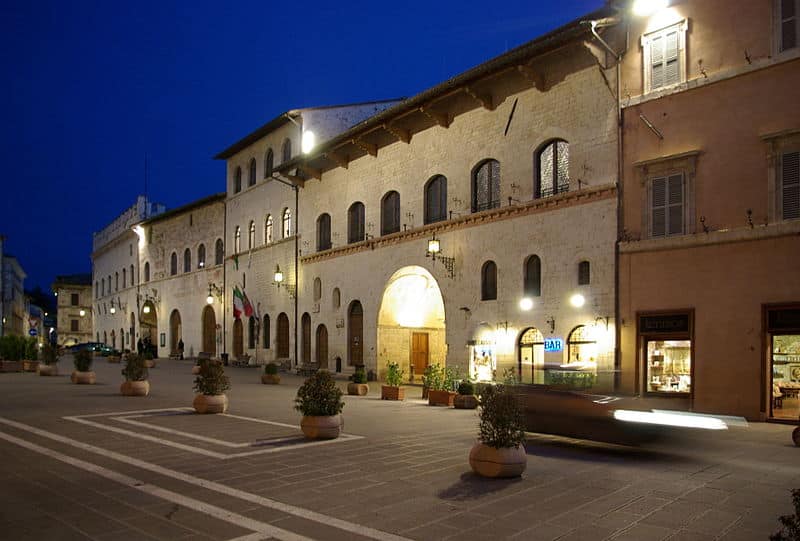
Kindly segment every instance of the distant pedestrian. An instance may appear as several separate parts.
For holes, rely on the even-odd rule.
[[[184,344],[181,337],[178,343],[178,351],[180,355],[180,360],[184,360]]]
[[[141,337],[140,337],[137,342],[137,352],[140,357],[143,353],[144,345],[142,340]]]

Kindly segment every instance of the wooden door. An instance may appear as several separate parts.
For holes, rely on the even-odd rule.
[[[211,306],[206,306],[203,311],[202,322],[203,335],[202,339],[203,345],[203,351],[215,356],[216,354],[216,322],[214,310]]]
[[[241,319],[236,319],[234,323],[233,330],[233,351],[234,359],[240,358],[243,354],[243,325]]]
[[[360,301],[354,301],[350,307],[348,333],[349,338],[348,342],[349,348],[349,359],[350,365],[363,365],[363,309]]]
[[[320,369],[328,369],[328,333],[325,325],[319,325],[316,334],[316,361]]]
[[[277,358],[282,359],[289,358],[290,354],[289,339],[289,323],[288,316],[284,313],[280,313],[277,319]]]
[[[309,313],[304,313],[301,320],[303,344],[302,342],[302,362],[305,364],[311,364],[311,321]]]
[[[412,335],[412,341],[411,360],[414,370],[415,378],[421,377],[429,363],[429,337],[428,333],[420,333],[414,332]]]

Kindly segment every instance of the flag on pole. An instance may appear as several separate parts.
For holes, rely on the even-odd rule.
[[[239,270],[239,261],[238,254],[233,256],[233,261],[235,269],[235,270]]]
[[[241,292],[242,295],[243,309],[245,317],[251,317],[254,312],[253,307],[249,300],[244,291]]]
[[[241,315],[244,310],[243,295],[237,285],[233,289],[233,314],[235,319],[239,319]]]

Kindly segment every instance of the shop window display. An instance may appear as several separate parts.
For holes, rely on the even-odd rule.
[[[800,413],[800,334],[788,334],[784,335],[773,335],[772,340],[772,418],[797,420]]]
[[[647,366],[647,392],[690,393],[692,384],[691,371],[691,340],[649,340],[646,344]]]

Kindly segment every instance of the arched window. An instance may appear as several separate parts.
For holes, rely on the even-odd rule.
[[[322,288],[321,279],[317,276],[314,281],[313,290],[313,297],[315,302],[319,302],[321,298],[322,294]]]
[[[206,257],[205,248],[204,244],[201,243],[198,248],[197,257],[197,266],[200,270],[205,267],[205,261]]]
[[[553,140],[546,143],[535,155],[535,169],[534,198],[542,198],[569,191],[569,144],[563,140]]]
[[[429,180],[425,186],[424,195],[425,199],[424,216],[424,224],[447,220],[447,179],[442,175],[436,175]]]
[[[134,287],[135,283],[134,267],[132,264],[130,267],[130,281],[132,287],[133,285]]]
[[[568,363],[581,363],[596,362],[598,351],[596,339],[591,334],[588,326],[580,325],[574,328],[570,333],[567,340],[568,356]],[[588,369],[596,368],[589,365]]]
[[[332,303],[333,309],[337,310],[340,308],[341,300],[341,296],[339,288],[338,287],[333,289],[332,296]]]
[[[224,245],[222,239],[217,239],[215,243],[215,265],[219,265],[223,263],[224,259]]]
[[[578,285],[586,285],[590,284],[590,263],[587,261],[581,261],[578,266]]]
[[[348,350],[349,364],[355,366],[363,364],[363,351],[364,347],[363,342],[364,333],[363,326],[363,307],[359,300],[355,300],[349,305],[348,316]]]
[[[355,202],[350,207],[348,211],[348,243],[353,243],[363,241],[365,237],[365,208],[363,203],[359,202]]]
[[[481,272],[481,300],[497,300],[497,269],[496,264],[492,261],[488,261],[483,264]]]
[[[291,220],[291,211],[289,208],[285,208],[282,214],[282,238],[287,238],[291,236],[292,227]]]
[[[536,384],[543,384],[545,376],[544,353],[544,338],[541,332],[535,328],[528,328],[521,335],[518,342],[518,372],[521,383]]]
[[[170,261],[170,275],[173,276],[177,274],[178,266],[178,261],[177,254],[178,253],[174,252],[171,254]]]
[[[144,281],[146,282],[150,281],[150,267],[149,262],[146,262],[144,266]]]
[[[237,167],[234,174],[234,193],[239,193],[242,188],[242,172],[240,167]]]
[[[499,162],[493,159],[489,159],[480,163],[473,171],[472,186],[472,212],[477,212],[489,209],[500,207],[500,166]]]
[[[117,272],[115,272],[115,291],[118,291],[119,289],[119,273]]]
[[[111,276],[109,273],[107,284],[108,284],[108,288],[107,290],[108,294],[111,294],[112,292],[112,285]]]
[[[266,222],[265,220],[265,225],[264,240],[265,244],[269,244],[273,242],[273,219],[271,215],[267,215]]]
[[[187,247],[184,252],[183,270],[184,274],[191,271],[191,250]]]
[[[234,239],[234,253],[236,254],[240,253],[241,243],[241,230],[240,226],[236,226],[235,228]]]
[[[249,167],[248,186],[254,186],[256,183],[256,162],[255,158],[252,158],[249,163]]]
[[[263,338],[263,346],[266,350],[270,348],[270,319],[268,315],[264,315],[263,318],[262,332]]]
[[[276,336],[277,346],[277,358],[289,358],[289,320],[287,315],[282,312],[277,316],[277,332]]]
[[[524,267],[524,282],[523,289],[525,297],[539,297],[541,294],[541,259],[536,255],[531,255],[526,259]]]
[[[248,234],[248,249],[252,250],[255,246],[255,235],[256,229],[255,222],[251,221],[249,225]]]
[[[286,163],[286,162],[290,161],[292,154],[292,146],[290,138],[286,138],[283,143],[282,150],[282,163]]]
[[[384,195],[381,204],[381,235],[391,234],[400,231],[400,197],[398,191],[391,191]]]
[[[127,271],[124,267],[122,270],[122,285],[123,289],[127,287]]]
[[[265,155],[264,178],[271,178],[273,173],[274,163],[274,156],[272,148],[268,148]]]
[[[100,285],[98,281],[96,281],[95,284],[95,298],[99,298],[100,296]]]
[[[255,349],[256,345],[257,338],[256,333],[256,319],[254,316],[250,316],[248,323],[248,349]]]
[[[317,251],[327,250],[331,248],[331,218],[329,214],[325,213],[319,216],[317,220]]]

